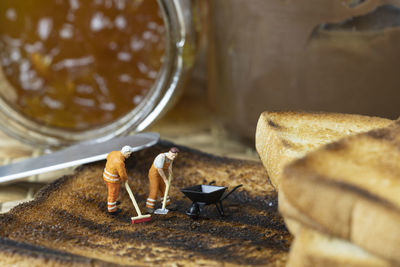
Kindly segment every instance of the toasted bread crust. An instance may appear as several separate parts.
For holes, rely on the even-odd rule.
[[[383,267],[394,266],[394,263],[380,258],[371,254],[352,244],[343,240],[324,234],[302,225],[295,221],[291,221],[292,224],[298,224],[299,228],[294,241],[292,245],[289,260],[287,266],[304,267],[324,266],[328,267],[332,266],[367,267]]]
[[[32,202],[22,204],[13,209],[9,213],[0,215],[0,242],[5,239],[28,244],[32,247],[42,247],[47,251],[37,251],[38,257],[55,266],[61,261],[66,266],[97,266],[103,263],[127,266],[171,266],[176,265],[189,266],[198,265],[211,266],[260,265],[273,264],[284,267],[292,237],[286,229],[277,210],[277,198],[275,190],[269,184],[265,170],[261,163],[218,157],[180,146],[179,156],[174,163],[174,175],[170,192],[171,199],[178,204],[178,210],[164,215],[153,215],[150,222],[132,225],[130,220],[136,213],[127,193],[122,187],[120,194],[122,212],[116,216],[107,215],[107,191],[102,178],[105,161],[81,166],[74,175],[62,178],[43,189]],[[191,205],[191,201],[182,194],[179,189],[196,184],[207,184],[213,180],[219,185],[228,187],[227,192],[239,184],[244,185],[223,201],[226,217],[220,217],[214,205],[207,206],[198,221],[194,221],[185,214],[186,209]],[[152,147],[133,154],[126,162],[127,170],[130,177],[129,182],[136,199],[143,211],[148,191],[148,171],[155,157],[176,144],[161,142]],[[15,247],[11,252],[0,245],[0,265],[13,260],[30,263],[31,257],[23,253],[22,249]],[[68,255],[63,257],[53,251],[54,249]]]
[[[289,230],[295,237],[302,227],[302,225],[307,225],[307,226],[320,231],[325,231],[319,224],[315,222],[303,213],[297,209],[290,203],[285,195],[284,190],[281,189],[278,195],[278,205],[279,211],[283,217],[286,225]]]
[[[59,250],[23,243],[22,243],[7,239],[0,239],[0,244],[1,266],[27,266],[34,267],[49,266],[53,267],[64,266],[108,266],[112,267],[121,265],[86,257],[64,252]]]
[[[400,262],[400,256],[398,252],[400,248],[400,200],[398,192],[400,192],[400,124],[398,120],[386,128],[374,130],[369,132],[347,137],[337,142],[325,146],[288,165],[284,172],[281,186],[288,200],[295,208],[325,229],[326,232],[352,242],[370,252],[392,261]]]
[[[291,252],[287,266],[361,266],[392,266],[396,263],[381,258],[366,251],[348,241],[331,236],[322,228],[303,213],[299,212],[286,198],[282,187],[279,196],[279,210],[284,217],[285,223],[289,230],[295,237],[295,241],[292,243]]]
[[[273,186],[279,190],[280,182],[283,169],[288,163],[303,156],[307,153],[316,149],[321,146],[340,139],[345,136],[388,126],[393,121],[388,119],[366,116],[349,114],[329,113],[284,112],[263,112],[260,117],[257,125],[256,138],[256,147],[262,161],[267,171]]]

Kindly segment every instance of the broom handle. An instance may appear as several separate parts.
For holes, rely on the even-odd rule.
[[[166,189],[164,195],[162,209],[165,210],[166,206],[166,202],[170,186],[171,182],[171,176],[173,175],[169,174],[168,183],[166,187]]]
[[[134,196],[128,184],[128,182],[125,182],[125,187],[130,197],[135,208],[138,215],[138,216],[142,216],[141,212],[138,206]]]

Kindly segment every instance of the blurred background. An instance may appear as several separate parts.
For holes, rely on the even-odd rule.
[[[397,67],[400,57],[400,3],[393,0],[289,0],[285,1],[245,0],[180,0],[176,1],[150,0],[2,0],[0,7],[0,129],[0,164],[7,164],[24,158],[38,156],[49,150],[45,145],[47,140],[52,140],[51,151],[79,139],[125,134],[145,129],[160,132],[162,138],[213,154],[250,160],[259,160],[254,148],[254,136],[258,117],[262,111],[297,110],[355,113],[394,119],[398,117],[399,77]],[[1,212],[5,212],[18,203],[28,200],[44,185],[73,170],[68,170],[29,177],[25,181],[0,187]]]

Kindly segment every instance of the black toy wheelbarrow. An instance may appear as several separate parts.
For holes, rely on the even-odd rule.
[[[217,210],[221,216],[224,216],[224,212],[222,202],[225,199],[237,189],[243,185],[239,185],[233,188],[230,192],[223,195],[228,187],[210,185],[215,182],[212,182],[208,185],[197,185],[181,189],[181,192],[192,201],[192,205],[190,207],[186,212],[187,215],[194,219],[198,218],[200,214],[206,205],[215,204]]]

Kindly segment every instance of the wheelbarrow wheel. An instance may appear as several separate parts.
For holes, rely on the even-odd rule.
[[[192,203],[192,204],[186,212],[186,214],[192,218],[193,219],[197,219],[199,217],[200,213],[200,208],[198,204],[196,203]]]

